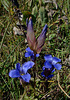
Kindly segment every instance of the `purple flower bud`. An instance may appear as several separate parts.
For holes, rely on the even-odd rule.
[[[33,25],[31,17],[27,26],[27,40],[30,48],[33,49],[35,48],[36,42],[35,35],[34,34]]]
[[[44,45],[45,40],[46,36],[46,33],[48,28],[47,24],[46,24],[43,29],[41,34],[40,35],[37,39],[37,53],[40,53],[43,45]]]
[[[36,53],[40,53],[43,45],[44,45],[45,40],[46,36],[47,28],[48,28],[47,24],[45,25],[43,29],[41,34],[40,35],[37,39],[37,41],[36,41],[34,33],[32,20],[30,16],[29,22],[28,24],[28,19],[26,20],[27,26],[27,39],[30,49],[34,51]]]

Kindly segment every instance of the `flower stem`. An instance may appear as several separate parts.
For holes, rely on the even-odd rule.
[[[35,65],[33,70],[34,74],[34,96],[35,98],[35,93],[36,81],[35,83],[36,75],[36,67]]]
[[[35,94],[36,82],[36,54],[34,54],[35,60],[34,58],[34,63],[35,63],[33,71],[34,73],[34,96],[35,98]]]

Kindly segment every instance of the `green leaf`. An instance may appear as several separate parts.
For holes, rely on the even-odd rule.
[[[49,40],[54,39],[52,38],[56,37],[56,34],[52,34],[49,36]]]
[[[9,10],[9,4],[8,0],[1,0],[1,2],[4,7],[8,12]]]

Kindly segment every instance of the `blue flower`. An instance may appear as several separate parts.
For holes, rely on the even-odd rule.
[[[27,72],[28,70],[29,69],[33,67],[34,63],[35,62],[29,61],[27,62],[25,62],[22,66],[21,68],[20,63],[17,63],[16,65],[16,69],[14,69],[9,72],[9,76],[12,78],[17,78],[21,79],[26,82],[29,82],[30,78],[31,80],[31,75]]]
[[[31,57],[31,60],[33,60],[33,62],[35,58],[34,53],[29,47],[27,48],[26,49],[27,52],[25,53],[25,57]],[[36,54],[36,57],[39,57],[39,54]]]
[[[52,68],[54,67],[51,68],[49,69],[47,68],[43,69],[42,73],[40,74],[47,79],[51,78],[55,75],[51,74],[52,73],[56,70]]]
[[[62,66],[60,66],[62,65],[57,63],[62,61],[60,60],[62,59],[60,59],[56,57],[52,57],[52,55],[45,55],[44,58],[46,61],[44,64],[45,66],[45,68],[52,68],[53,65],[57,70],[60,70]]]
[[[52,57],[52,55],[46,55],[44,56],[45,62],[43,68],[42,66],[43,72],[41,74],[42,76],[47,78],[47,79],[52,77],[55,76],[50,74],[52,73],[56,70],[53,68],[57,68],[55,69],[60,70],[62,66],[60,66],[62,65],[57,63],[62,61],[60,60],[62,59],[60,59],[56,57]]]

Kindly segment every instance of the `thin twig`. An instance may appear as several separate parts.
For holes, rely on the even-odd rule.
[[[50,95],[55,89],[56,91],[56,88],[50,92],[45,94],[41,99],[42,100],[47,96],[51,96]]]
[[[69,99],[70,97],[63,89],[60,84],[59,79],[59,71],[57,75],[58,79],[57,77],[58,85],[60,88]]]
[[[25,91],[19,100],[23,100],[23,98],[26,93]]]

